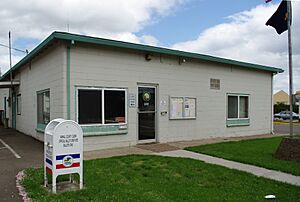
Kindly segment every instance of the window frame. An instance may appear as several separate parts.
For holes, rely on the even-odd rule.
[[[16,103],[16,109],[17,115],[21,115],[22,111],[21,103],[22,97],[21,99],[21,94],[18,94],[16,98],[17,105]]]
[[[36,113],[37,117],[36,121],[38,126],[42,125],[45,126],[51,121],[51,98],[50,89],[44,89],[46,90],[41,90],[36,92],[36,103],[37,101],[36,108]],[[49,121],[46,125],[46,123],[39,123],[38,120],[38,96],[39,94],[43,94],[47,92],[49,92]],[[43,97],[43,101],[44,103],[44,99]]]
[[[248,94],[231,93],[230,93],[227,93],[226,99],[227,107],[226,112],[227,112],[226,116],[226,120],[250,120],[250,95]],[[234,96],[238,97],[238,103],[237,101],[238,107],[238,117],[236,118],[228,118],[229,112],[228,113],[229,107],[229,102],[228,100],[229,96]],[[248,117],[246,118],[240,118],[240,97],[247,97],[248,99]]]
[[[75,101],[76,109],[76,122],[79,123],[79,96],[79,90],[90,90],[101,91],[101,95],[102,107],[101,105],[102,112],[101,116],[102,120],[102,123],[81,124],[79,125],[83,126],[114,126],[127,125],[128,108],[127,103],[127,89],[125,88],[121,88],[99,87],[95,87],[79,86],[81,87],[76,87],[76,103]],[[116,91],[121,91],[125,92],[125,122],[123,123],[113,123],[105,124],[105,101],[104,94],[105,90]]]

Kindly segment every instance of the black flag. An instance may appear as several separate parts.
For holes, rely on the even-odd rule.
[[[288,28],[288,23],[289,15],[287,7],[288,2],[285,0],[283,0],[280,4],[277,10],[276,11],[266,23],[267,27],[269,25],[275,28],[278,34],[280,34],[287,30]],[[290,19],[291,21],[291,18]]]

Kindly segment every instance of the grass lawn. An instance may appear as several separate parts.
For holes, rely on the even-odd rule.
[[[265,201],[264,196],[268,194],[273,194],[277,196],[278,201],[300,201],[300,187],[290,185],[262,178],[243,172],[229,169],[219,166],[207,164],[200,161],[189,159],[154,156],[130,155],[132,156],[118,157],[86,161],[84,163],[84,189],[76,192],[73,191],[64,193],[52,194],[46,191],[43,187],[43,173],[42,169],[27,169],[25,178],[22,183],[30,197],[34,201],[120,201],[250,201]]]
[[[187,150],[199,153],[207,154],[213,156],[220,157],[226,159],[244,163],[255,165],[271,169],[293,174],[299,176],[300,176],[300,163],[296,162],[280,160],[274,158],[274,155],[283,137],[275,137],[273,138],[259,139],[251,140],[247,140],[227,142],[214,144],[204,145],[186,148]]]

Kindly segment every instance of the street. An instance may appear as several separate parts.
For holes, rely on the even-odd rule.
[[[277,134],[289,134],[289,124],[274,124],[274,133]],[[300,126],[298,126],[294,125],[293,128],[294,134],[300,134]]]

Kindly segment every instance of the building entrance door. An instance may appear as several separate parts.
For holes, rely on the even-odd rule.
[[[156,140],[156,87],[154,86],[139,86],[138,89],[138,138],[139,142],[143,143],[144,142],[155,142]]]

